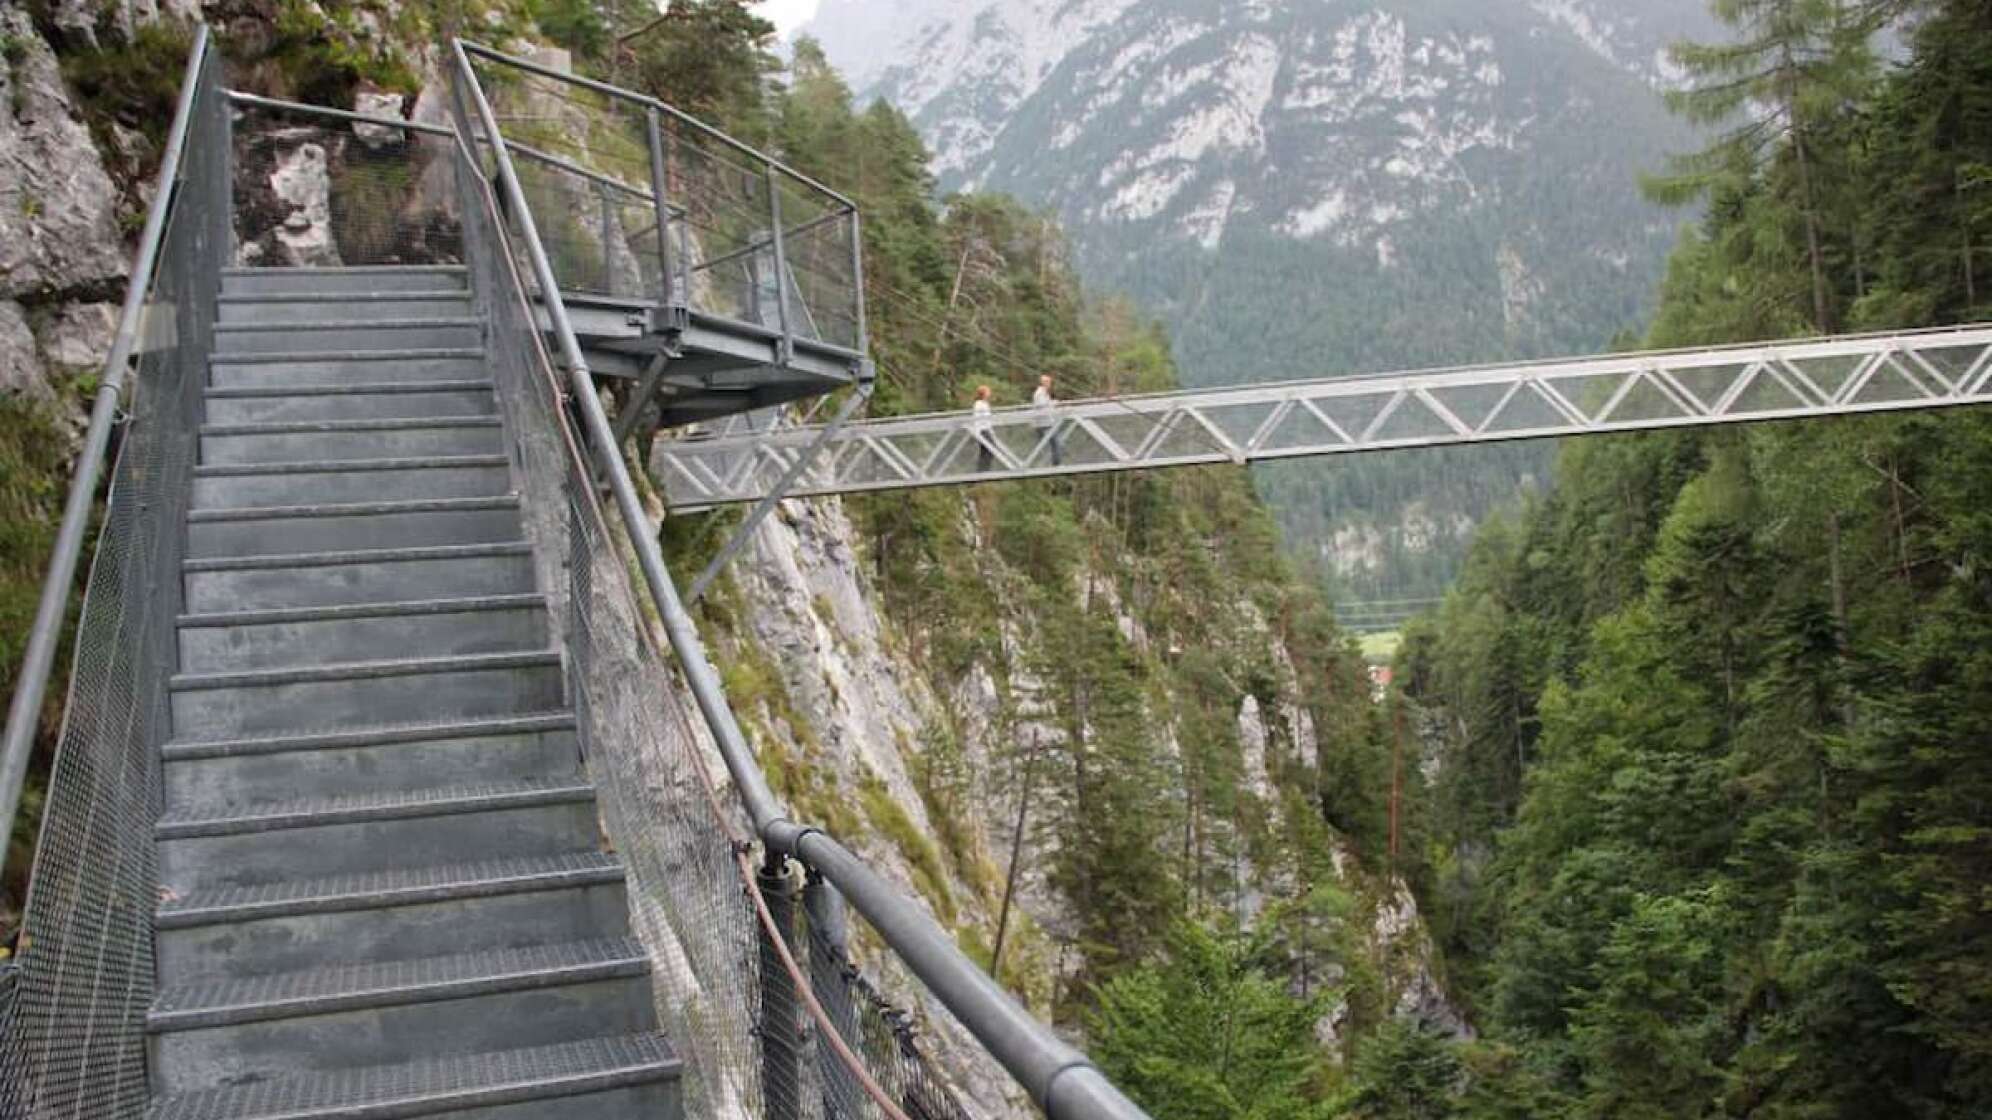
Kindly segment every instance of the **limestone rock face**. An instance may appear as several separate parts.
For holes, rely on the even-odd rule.
[[[117,215],[117,192],[63,84],[53,50],[39,37],[26,12],[17,7],[0,12],[0,31],[16,48],[0,59],[0,298],[44,298],[114,284],[125,275],[127,267]]]
[[[365,115],[397,118],[402,116],[402,96],[397,93],[361,91],[355,97],[354,111]],[[354,122],[353,133],[368,150],[379,150],[402,142],[406,134],[403,130],[384,125]]]
[[[108,357],[118,321],[119,305],[108,302],[67,304],[46,319],[38,334],[41,355],[50,372],[72,375],[83,375],[100,371]]]
[[[45,400],[52,396],[24,310],[19,304],[9,301],[0,301],[0,394]]]
[[[272,193],[288,210],[280,226],[269,235],[281,260],[275,262],[290,266],[334,267],[343,263],[332,236],[330,196],[331,188],[326,149],[319,143],[308,141],[297,145],[280,156],[268,179]]]

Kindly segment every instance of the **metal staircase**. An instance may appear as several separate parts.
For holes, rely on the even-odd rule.
[[[164,802],[158,825],[157,993],[146,1017],[157,1118],[386,1115],[660,1117],[674,1115],[678,1062],[656,1028],[646,949],[631,937],[622,867],[602,846],[595,805],[526,538],[472,296],[461,268],[230,271],[223,277],[186,537],[178,671],[170,679],[171,737],[161,748]]]

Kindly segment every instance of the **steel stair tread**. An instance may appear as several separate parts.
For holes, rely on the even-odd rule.
[[[512,716],[397,724],[350,730],[253,737],[225,740],[174,740],[161,746],[162,762],[351,748],[483,736],[574,730],[576,725],[573,713],[564,711]]]
[[[581,851],[418,868],[398,868],[252,886],[217,887],[195,890],[163,901],[157,911],[156,927],[165,930],[274,917],[398,906],[622,881],[623,867],[612,855],[597,851]]]
[[[596,795],[593,785],[579,773],[566,776],[416,789],[406,789],[303,798],[259,805],[250,810],[213,815],[169,809],[155,824],[155,838],[162,841],[375,821],[441,816],[592,801]]]
[[[422,416],[333,420],[277,421],[259,421],[202,425],[198,434],[204,437],[240,435],[291,434],[330,432],[389,431],[436,428],[496,428],[501,426],[501,418],[494,416]]]
[[[488,378],[459,378],[423,381],[361,382],[347,384],[313,383],[295,385],[210,387],[204,391],[207,399],[261,399],[330,396],[409,395],[455,392],[496,392],[495,380]]]
[[[559,667],[562,657],[558,650],[544,649],[346,662],[276,668],[176,674],[169,679],[169,690],[179,692],[226,688],[269,686],[313,682],[356,680],[439,672],[518,668]]]
[[[288,351],[248,351],[212,354],[209,359],[210,365],[246,365],[349,361],[386,362],[430,359],[479,360],[487,357],[483,348],[450,347],[409,347],[400,349]]]
[[[530,543],[522,540],[459,545],[416,546],[395,548],[327,551],[228,557],[194,558],[183,561],[183,571],[196,573],[229,571],[297,568],[420,560],[459,560],[483,557],[532,555]]]
[[[401,457],[391,458],[312,460],[277,463],[203,464],[194,468],[195,478],[211,478],[316,473],[429,470],[506,467],[509,461],[503,454],[422,457],[418,458]]]
[[[513,493],[478,497],[427,498],[348,503],[320,503],[265,506],[227,507],[188,510],[187,523],[223,523],[249,520],[292,519],[410,513],[516,509],[519,505],[519,495]]]
[[[177,1094],[154,1101],[144,1120],[387,1120],[594,1092],[676,1077],[683,1067],[662,1034],[654,1033],[593,1039],[520,1050],[466,1055],[407,1064],[280,1077],[244,1085]]]
[[[175,622],[179,628],[189,629],[441,614],[450,613],[545,608],[546,597],[537,593],[455,598],[439,598],[291,608],[271,608],[224,612],[191,613],[179,615]]]
[[[473,294],[465,287],[420,289],[379,292],[298,292],[276,293],[221,293],[216,298],[219,303],[230,304],[275,303],[366,303],[452,299],[469,301]]]
[[[276,274],[287,275],[344,275],[429,273],[455,275],[467,275],[467,266],[459,264],[378,264],[374,265],[294,266],[248,265],[223,266],[220,271],[223,277],[256,277]]]
[[[218,334],[312,331],[340,331],[365,332],[381,330],[451,327],[481,327],[483,321],[474,316],[413,316],[402,318],[372,320],[362,319],[328,319],[294,323],[214,323],[211,329]]]
[[[392,1006],[649,974],[649,955],[635,938],[625,937],[528,947],[503,948],[402,961],[377,961],[253,977],[227,978],[161,988],[147,1014],[147,1029],[157,1033]]]

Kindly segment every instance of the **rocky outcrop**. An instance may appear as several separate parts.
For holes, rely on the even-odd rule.
[[[25,10],[0,11],[0,35],[10,46],[0,54],[0,299],[47,301],[78,291],[97,292],[117,284],[127,269],[119,224],[117,191],[63,83],[53,50],[39,35]]]
[[[922,636],[885,617],[863,543],[837,501],[783,502],[732,569],[721,610],[728,620],[714,647],[743,690],[740,715],[767,768],[796,767],[808,775],[788,793],[800,817],[827,826],[968,944],[989,939],[1032,761],[1065,746],[1062,719],[1030,667],[1042,659],[1021,619],[999,622],[1001,664],[978,661],[957,677],[934,673]],[[1364,946],[1389,1011],[1459,1035],[1469,1029],[1446,995],[1436,952],[1408,888],[1367,871],[1345,847],[1334,860],[1338,888],[1359,902],[1350,913],[1352,943]],[[1274,817],[1285,810],[1278,786],[1294,764],[1313,766],[1322,750],[1312,716],[1298,703],[1294,664],[1256,607],[1246,601],[1248,644],[1268,650],[1266,695],[1244,696],[1235,715],[1242,787]],[[922,1044],[955,1081],[964,1104],[980,1116],[1012,1115],[1019,1106],[1008,1078],[917,984],[898,973],[874,941],[858,938],[859,962],[891,998],[913,1009]],[[1075,916],[1048,875],[1057,854],[1056,839],[1025,816],[1007,961],[1015,961],[1018,926],[1028,927],[1028,966],[1047,988],[1063,983],[1078,954],[1057,952],[1081,935]],[[1237,911],[1248,920],[1296,890],[1284,861],[1257,867],[1254,852],[1240,851]],[[1073,606],[1112,611],[1129,645],[1147,647],[1150,641],[1106,580],[1080,579],[1072,586]],[[937,767],[955,770],[961,794],[941,804],[924,784]],[[1158,754],[1180,761],[1175,727],[1158,712],[1153,737]],[[866,790],[903,811],[902,835],[871,815]],[[965,503],[957,531],[972,540],[980,526]],[[1332,1015],[1319,1026],[1324,1040],[1335,1041],[1345,1024]],[[1051,774],[1039,772],[1037,799],[1057,796]],[[993,548],[977,548],[979,561],[1001,569]],[[942,852],[943,836],[970,849],[966,853]]]
[[[0,301],[0,393],[43,401],[50,399],[53,395],[40,359],[35,339],[22,306],[10,301]]]

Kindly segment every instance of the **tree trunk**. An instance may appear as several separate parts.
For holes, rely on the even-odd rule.
[[[1787,44],[1783,53],[1786,93],[1785,109],[1790,121],[1792,144],[1799,178],[1813,296],[1815,326],[1821,333],[1831,333],[1834,329],[1829,304],[1821,244],[1820,225],[1805,127],[1798,115],[1798,81],[1796,65]]]
[[[1000,983],[1000,964],[1005,943],[1009,918],[1015,889],[1037,762],[1040,751],[1038,736],[1034,730],[1031,753],[1026,758],[1015,829],[991,957],[990,975]]]
[[[1839,514],[1835,512],[1828,515],[1830,575],[1837,661],[1842,675],[1842,718],[1845,729],[1851,731],[1854,721],[1854,707],[1851,695],[1847,693],[1851,654],[1849,613],[1842,559],[1842,534]]]

